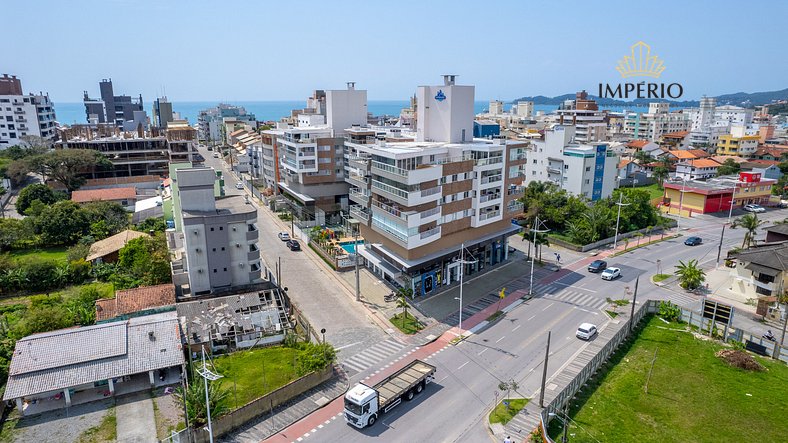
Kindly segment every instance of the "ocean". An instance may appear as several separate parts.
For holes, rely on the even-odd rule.
[[[248,101],[228,102],[231,104],[244,107],[250,113],[255,114],[257,121],[275,121],[289,115],[291,110],[305,108],[305,101]],[[56,120],[62,124],[87,123],[83,103],[59,103],[55,102]],[[219,102],[196,101],[194,102],[173,102],[173,110],[193,124],[197,124],[197,117],[200,111],[216,106]],[[393,101],[368,101],[368,110],[375,115],[399,115],[401,109],[409,106],[409,101]],[[489,108],[489,101],[475,101],[474,110],[477,115]],[[543,111],[547,113],[557,110],[557,105],[535,105],[535,111]],[[145,111],[151,116],[152,102],[145,102]],[[623,108],[610,107],[605,109],[620,112]],[[509,110],[512,105],[506,105],[504,109]]]

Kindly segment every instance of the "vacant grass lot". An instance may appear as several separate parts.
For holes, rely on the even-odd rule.
[[[222,388],[230,390],[229,404],[234,409],[237,395],[237,406],[239,407],[298,378],[294,366],[294,357],[298,351],[292,348],[277,346],[236,352],[229,355],[214,358],[214,363],[219,373],[223,375],[221,382]]]
[[[518,413],[523,409],[530,399],[511,399],[509,402],[509,408],[504,404],[504,400],[498,403],[494,409],[489,413],[489,423],[500,423],[505,425],[507,423]]]
[[[713,354],[723,346],[719,343],[698,339],[685,330],[685,325],[667,324],[653,316],[628,350],[619,351],[611,360],[612,368],[590,381],[568,411],[573,420],[569,430],[569,441],[574,442],[757,442],[785,441],[788,430],[788,423],[785,419],[785,400],[788,396],[788,366],[773,360],[756,357],[768,370],[763,372],[748,372],[729,366]],[[643,389],[657,347],[657,355],[647,395]],[[550,436],[560,435],[561,420],[553,419],[550,428]]]
[[[650,199],[661,198],[664,194],[664,190],[660,188],[659,187],[658,183],[655,183],[650,185],[642,187],[638,187],[637,189],[640,189],[648,191],[650,195]]]
[[[393,316],[389,319],[391,323],[397,327],[400,331],[406,334],[414,334],[423,329],[423,325],[419,322],[417,318],[409,313],[408,312],[404,318],[402,313],[398,313]]]
[[[49,248],[31,249],[13,250],[9,252],[10,257],[15,260],[21,260],[27,258],[37,258],[47,260],[55,260],[65,262],[67,258],[67,247],[53,247]]]

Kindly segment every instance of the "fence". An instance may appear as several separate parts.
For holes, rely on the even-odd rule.
[[[606,245],[614,243],[616,237],[611,237],[592,243],[584,245],[577,245],[552,236],[548,237],[550,242],[574,251],[585,252]],[[618,241],[622,244],[624,239],[630,238],[638,234],[638,233],[655,235],[660,233],[667,234],[664,229],[657,227],[650,229],[646,228],[625,233],[620,233],[618,236]],[[675,220],[671,220],[665,224],[665,228],[671,228],[676,226],[677,222]]]
[[[658,313],[661,300],[648,300],[635,313],[633,318],[622,324],[621,328],[615,334],[589,362],[542,410],[540,414],[540,425],[545,442],[550,443],[554,442],[547,434],[547,427],[552,416],[560,414],[565,405],[575,396],[583,385],[598,371],[601,366],[629,336],[632,324],[638,324],[646,314]],[[765,347],[769,355],[774,355],[774,349],[779,346],[776,342],[765,340],[741,329],[731,328],[725,328],[721,336],[725,341],[736,340],[743,343],[748,340]],[[701,332],[711,330],[710,334],[719,329],[710,319],[703,317],[700,313],[681,308],[679,320],[695,327]],[[788,347],[781,346],[778,355],[779,360],[788,363]]]
[[[163,439],[159,440],[160,443],[190,443],[189,436],[189,429],[184,429],[178,432],[171,431],[171,435]]]
[[[212,421],[214,438],[222,436],[243,427],[246,423],[265,414],[272,414],[274,408],[330,379],[335,373],[332,365],[323,370],[310,373],[282,387],[248,403],[235,410]],[[193,443],[205,443],[209,441],[209,435],[202,428],[192,430],[191,434]]]

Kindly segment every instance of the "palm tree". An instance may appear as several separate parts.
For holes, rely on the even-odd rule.
[[[641,150],[638,151],[634,153],[634,160],[641,166],[649,163],[653,161],[653,159],[649,153],[645,151]]]
[[[741,227],[747,230],[743,239],[742,248],[749,247],[755,244],[755,238],[758,228],[764,221],[759,220],[756,213],[752,213],[736,219],[732,224],[730,228],[735,229]]]
[[[176,389],[175,394],[181,402],[185,402],[189,417],[197,427],[205,425],[207,421],[205,389],[204,383],[200,377],[193,377],[192,381],[185,390],[181,386]],[[226,389],[222,389],[219,381],[208,381],[208,394],[210,405],[211,415],[214,419],[228,412],[229,408],[229,397],[230,391]]]
[[[404,325],[406,318],[407,320],[407,310],[409,306],[409,305],[406,298],[405,297],[401,295],[401,296],[397,298],[396,305],[397,308],[402,308],[402,313],[401,317],[402,321],[402,326],[404,329]]]
[[[677,265],[674,274],[678,276],[680,285],[683,289],[691,290],[698,289],[705,280],[705,273],[698,265],[698,259],[692,259],[687,262],[679,261],[679,265]]]
[[[535,239],[536,240],[534,246],[535,247],[534,256],[538,255],[538,259],[541,264],[541,258],[542,246],[550,246],[549,240],[547,234],[548,233],[537,233]],[[538,249],[538,254],[536,253]]]
[[[637,238],[636,248],[637,247],[639,247],[640,239],[645,236],[644,235],[644,234],[640,232],[638,232],[633,235]]]

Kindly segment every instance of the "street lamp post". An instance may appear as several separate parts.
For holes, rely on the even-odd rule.
[[[534,252],[536,252],[536,239],[537,233],[542,233],[549,232],[549,229],[545,229],[539,230],[539,219],[537,214],[532,230],[534,234],[533,242],[534,246]],[[529,294],[529,298],[533,298],[533,280],[534,268],[535,254],[531,258],[531,269],[530,273]]]
[[[210,370],[205,363],[205,350],[203,345],[202,347],[202,367],[196,371],[204,380],[207,418],[207,430],[209,433],[209,442],[213,443],[213,436],[212,423],[210,409],[210,401],[209,396],[208,381],[214,381],[223,377],[221,375]]]
[[[468,261],[466,262],[464,259],[464,251],[465,253],[464,242],[461,245],[460,270],[460,275],[459,298],[459,306],[460,304],[459,315],[458,328],[462,334],[462,317],[463,301],[462,303],[463,291],[464,265],[468,264],[472,264],[476,263],[476,260]]]
[[[682,215],[683,203],[683,196],[685,192],[686,180],[683,176],[682,178],[682,189],[680,193],[680,201],[678,217],[677,226],[677,232],[679,232],[681,228],[680,227]]]
[[[359,262],[358,240],[359,234],[359,229],[358,222],[352,223],[351,221],[351,226],[354,231],[354,244],[355,266],[355,272],[356,294],[356,301],[359,302],[360,300],[360,285]]]
[[[730,225],[731,222],[732,212],[735,202],[735,194],[738,182],[737,180],[736,183],[734,183],[731,200],[729,208],[729,212],[727,224]]]
[[[627,203],[627,204],[622,203],[623,195],[623,194],[619,189],[619,200],[616,204],[618,207],[618,213],[616,222],[616,226],[614,240],[614,244],[613,249],[615,250],[617,246],[617,240],[619,232],[619,228],[620,216],[622,206],[627,206],[631,204]]]

